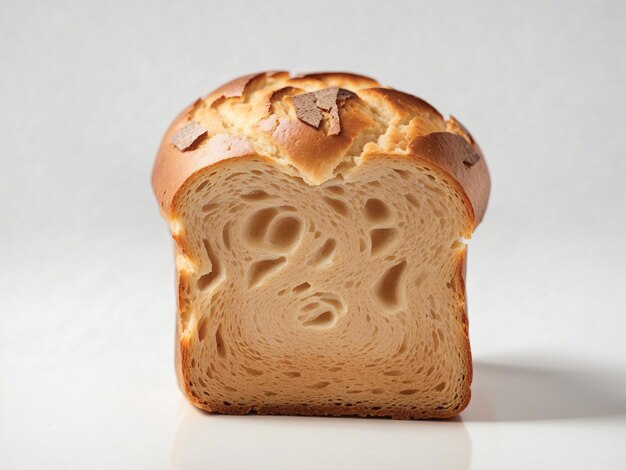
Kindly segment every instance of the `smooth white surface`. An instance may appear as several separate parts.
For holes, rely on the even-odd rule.
[[[624,2],[471,2],[455,4],[443,2],[299,2],[8,2],[0,4],[1,99],[0,234],[0,468],[475,468],[623,468],[626,464],[626,274],[626,156],[626,10]],[[177,389],[173,369],[174,296],[172,246],[148,185],[155,150],[166,126],[185,104],[238,74],[269,68],[285,68],[295,71],[339,69],[361,72],[420,96],[463,120],[480,142],[492,172],[493,192],[487,217],[470,243],[468,274],[470,332],[476,365],[473,400],[460,419],[444,422],[398,422],[382,420],[205,415],[188,406]]]

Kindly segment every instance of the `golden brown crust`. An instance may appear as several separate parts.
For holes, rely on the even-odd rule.
[[[278,145],[287,161],[293,165],[315,183],[320,183],[332,177],[332,172],[346,154],[359,134],[372,125],[373,120],[358,108],[347,103],[339,108],[339,117],[342,124],[342,131],[337,135],[328,135],[323,127],[316,129],[296,119],[280,118],[278,124],[271,134],[271,139]]]
[[[288,76],[288,73],[283,71],[266,71],[242,76],[228,82],[215,90],[206,97],[206,101],[210,104],[222,98],[231,98],[243,96],[247,88],[253,84],[256,81],[262,80],[268,77]]]
[[[358,88],[377,87],[381,85],[376,80],[362,75],[346,72],[313,72],[298,75],[294,77],[295,81],[306,79],[310,79],[317,80],[325,84],[325,86],[342,86],[342,84],[350,83],[353,86],[357,86]]]
[[[383,100],[398,116],[403,117],[410,115],[418,115],[423,114],[434,120],[444,121],[443,116],[430,104],[418,97],[394,89],[375,87],[365,91],[368,95],[377,97]]]
[[[447,122],[434,107],[417,97],[395,90],[381,87],[372,79],[349,73],[313,73],[290,78],[286,72],[264,72],[241,77],[226,84],[182,112],[167,131],[159,149],[152,176],[152,184],[162,211],[167,218],[172,218],[172,203],[175,194],[187,179],[197,171],[229,158],[259,155],[285,160],[299,170],[305,180],[313,184],[319,184],[332,177],[342,162],[356,157],[394,154],[416,155],[427,158],[456,180],[465,194],[475,215],[476,225],[482,220],[488,200],[490,183],[486,164],[479,147],[466,129],[454,117]],[[345,88],[357,94],[358,98],[348,100],[338,109],[342,130],[338,135],[327,135],[328,122],[316,129],[297,119],[289,96],[294,90],[311,91],[332,86]],[[196,147],[186,151],[180,151],[171,141],[173,135],[193,119],[208,130],[209,136]],[[238,125],[229,124],[221,107],[243,119]],[[281,100],[281,106],[271,106],[274,94],[282,89],[290,90]],[[480,155],[474,165],[463,165],[463,159],[470,153]],[[245,121],[247,116],[254,116],[253,122]]]
[[[410,140],[408,148],[411,155],[420,156],[429,160],[455,179],[459,184],[468,198],[475,217],[475,225],[479,224],[483,217],[487,206],[490,190],[489,179],[488,170],[484,159],[481,155],[474,164],[470,165],[468,161],[473,161],[476,151],[463,137],[447,132],[435,132]]]
[[[206,144],[195,149],[184,152],[179,151],[171,140],[172,136],[189,122],[189,112],[193,104],[180,114],[167,131],[161,143],[152,174],[152,186],[160,206],[162,212],[169,216],[173,199],[180,187],[197,171],[215,164],[221,160],[255,154],[254,148],[244,139],[238,136],[229,136],[225,134],[217,134],[208,138]]]

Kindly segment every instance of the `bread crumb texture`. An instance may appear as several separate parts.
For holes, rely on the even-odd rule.
[[[465,304],[464,266],[467,240],[484,215],[489,193],[489,175],[480,149],[468,131],[453,117],[446,121],[437,110],[419,98],[382,86],[370,78],[344,73],[311,74],[293,77],[284,72],[266,72],[236,79],[188,107],[174,122],[163,139],[153,174],[153,187],[176,244],[178,280],[177,368],[180,385],[193,404],[208,411],[227,413],[386,416],[397,418],[443,418],[459,414],[469,401],[472,372]]]

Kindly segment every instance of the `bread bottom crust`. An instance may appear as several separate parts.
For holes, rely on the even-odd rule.
[[[206,403],[198,402],[196,398],[192,396],[188,397],[193,405],[205,412],[228,415],[244,415],[248,414],[269,415],[325,416],[342,417],[362,417],[389,418],[397,420],[447,419],[457,416],[468,406],[471,396],[468,385],[468,394],[464,397],[459,409],[453,412],[446,410],[432,412],[412,413],[405,409],[393,409],[387,408],[375,409],[371,407],[357,406],[284,405],[279,404],[271,405],[256,405],[242,406],[231,404],[227,405],[222,403]]]

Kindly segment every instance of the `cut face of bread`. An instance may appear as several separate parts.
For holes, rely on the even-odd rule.
[[[180,281],[183,288],[181,320],[189,391],[202,406],[210,410],[233,412],[285,412],[388,415],[403,417],[444,416],[455,414],[468,402],[471,373],[462,287],[459,283],[459,269],[466,249],[463,240],[470,216],[457,191],[432,170],[407,159],[381,158],[370,161],[344,179],[334,179],[314,188],[270,161],[256,160],[237,161],[198,175],[179,199],[178,216],[186,259],[179,257]]]
[[[162,142],[153,174],[153,188],[176,243],[178,283],[177,368],[180,386],[193,404],[208,411],[227,413],[387,416],[398,418],[449,417],[460,413],[469,401],[472,370],[465,303],[465,242],[483,216],[489,193],[489,177],[482,154],[471,136],[454,117],[446,121],[434,108],[416,97],[378,86],[374,80],[349,74],[317,74],[294,77],[280,71],[249,76],[231,82],[188,108],[173,124]]]

